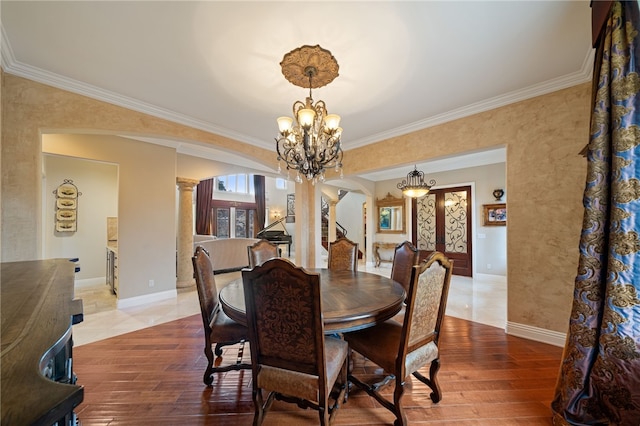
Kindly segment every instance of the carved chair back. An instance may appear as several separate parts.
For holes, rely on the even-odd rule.
[[[329,243],[328,250],[328,268],[335,270],[347,270],[356,271],[357,269],[358,255],[358,244],[346,238],[339,238],[335,241]]]
[[[261,240],[247,247],[248,253],[249,264],[249,268],[253,268],[258,265],[264,263],[265,261],[275,257],[279,257],[279,251],[278,246],[266,240]]]
[[[286,259],[272,259],[258,266],[251,271],[243,270],[242,274],[247,311],[247,321],[251,343],[256,341],[252,348],[252,360],[256,368],[261,365],[294,370],[318,376],[324,365],[324,327],[321,314],[320,279],[318,274],[309,274]]]
[[[297,267],[287,259],[273,258],[252,269],[246,269],[242,271],[248,329],[251,348],[253,396],[255,408],[254,424],[260,424],[265,412],[270,407],[273,397],[297,403],[300,407],[318,409],[321,424],[326,424],[339,404],[329,407],[329,393],[340,376],[341,391],[337,401],[344,397],[347,380],[347,363],[348,345],[342,340],[332,337],[325,337],[321,305],[320,276],[314,273],[308,273],[302,268]],[[267,401],[263,403],[262,390],[269,391]]]

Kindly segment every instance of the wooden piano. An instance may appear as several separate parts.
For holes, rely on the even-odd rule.
[[[291,250],[292,236],[288,233],[284,224],[286,217],[284,217],[270,224],[257,234],[257,238],[264,239],[272,243],[277,245],[286,244],[288,247],[288,257],[292,256],[291,255]]]

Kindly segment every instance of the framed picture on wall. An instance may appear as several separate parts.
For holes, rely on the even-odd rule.
[[[287,208],[286,219],[286,223],[294,223],[295,221],[295,194],[287,194]]]
[[[483,218],[484,216],[484,226],[506,226],[507,216],[507,211],[505,202],[498,204],[489,204],[483,205],[484,211]]]

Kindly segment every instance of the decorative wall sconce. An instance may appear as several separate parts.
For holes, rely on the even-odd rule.
[[[502,189],[495,189],[493,192],[493,196],[495,197],[495,201],[501,201],[502,198],[504,194],[504,190]]]
[[[281,212],[278,210],[273,210],[272,215],[275,220],[279,220],[281,217]]]

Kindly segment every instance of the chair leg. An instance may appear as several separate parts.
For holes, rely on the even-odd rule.
[[[214,360],[213,357],[213,353],[210,342],[207,342],[204,351],[208,361],[208,363],[204,373],[203,380],[204,384],[208,386],[212,385],[213,379],[213,364]]]
[[[434,403],[438,403],[442,397],[442,393],[439,384],[437,380],[437,374],[440,368],[440,362],[438,357],[437,359],[433,360],[431,364],[429,374],[430,378],[426,378],[421,374],[417,372],[414,372],[413,375],[422,382],[431,388],[432,392],[430,395],[430,397]]]
[[[262,390],[258,389],[253,391],[252,393],[254,405],[254,415],[253,426],[257,426],[261,425],[264,417],[263,405]]]
[[[401,405],[401,399],[403,395],[404,391],[404,380],[396,376],[396,380],[393,399],[394,399],[393,410],[396,416],[396,420],[394,422],[394,426],[404,426],[409,425],[403,408]]]
[[[322,426],[329,425],[329,419],[328,410],[323,406],[319,406],[318,409],[320,424]]]

